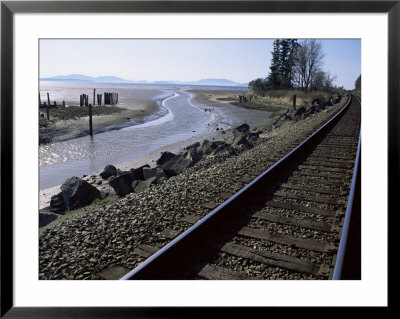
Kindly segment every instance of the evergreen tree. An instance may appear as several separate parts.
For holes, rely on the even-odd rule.
[[[272,54],[272,59],[270,67],[270,72],[268,76],[269,84],[271,88],[275,89],[284,88],[288,88],[292,87],[293,77],[293,69],[295,62],[295,54],[298,47],[299,46],[296,39],[280,39],[274,41],[274,46]]]
[[[295,52],[298,46],[299,46],[296,39],[282,39],[280,43],[280,66],[281,80],[282,78],[281,85],[282,88],[288,88],[292,87],[293,77],[293,69],[295,61]]]
[[[360,75],[355,82],[355,89],[357,90],[361,90],[361,75]]]
[[[268,85],[270,88],[277,89],[280,87],[281,83],[281,76],[280,69],[281,71],[280,62],[281,59],[280,54],[280,44],[281,40],[278,39],[273,42],[273,47],[272,58],[270,68],[270,72],[268,76]]]

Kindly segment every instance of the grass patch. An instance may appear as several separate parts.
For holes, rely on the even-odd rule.
[[[44,128],[48,127],[55,124],[54,123],[54,122],[50,120],[46,120],[48,119],[46,118],[39,117],[39,128]]]
[[[101,199],[96,203],[99,205],[103,205],[109,202],[110,202],[111,198],[110,197],[106,197],[102,199]]]

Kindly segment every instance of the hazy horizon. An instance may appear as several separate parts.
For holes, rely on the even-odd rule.
[[[246,83],[257,78],[264,78],[268,75],[274,39],[40,39],[39,60],[40,78],[44,78],[63,75],[80,74],[94,77],[103,76],[115,76],[131,81],[175,81],[184,82],[197,81],[203,79],[225,79],[240,83]],[[355,80],[361,73],[361,39],[320,39],[325,54],[323,70],[328,72],[337,77],[334,85],[348,89],[353,89]]]

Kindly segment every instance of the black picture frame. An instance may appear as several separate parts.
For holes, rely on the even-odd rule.
[[[388,13],[388,19],[388,120],[388,169],[388,209],[398,211],[396,200],[399,183],[399,137],[400,125],[398,124],[400,103],[399,99],[400,85],[399,79],[400,67],[399,59],[400,53],[400,1],[283,1],[278,1],[1,1],[1,279],[1,317],[10,318],[173,318],[183,317],[188,318],[200,315],[207,309],[195,309],[188,307],[123,308],[97,307],[45,308],[37,307],[31,308],[15,307],[13,300],[13,199],[13,47],[13,25],[14,13],[116,13],[136,12],[140,13],[153,12],[184,13],[199,12],[211,13],[236,12],[257,13],[255,12],[279,13]],[[212,315],[222,316],[226,309],[218,308],[211,310]],[[249,309],[243,308],[235,310],[235,314],[245,314]],[[298,315],[308,310],[291,308]],[[388,303],[390,307],[390,297]]]

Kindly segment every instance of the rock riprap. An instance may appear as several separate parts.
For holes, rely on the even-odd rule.
[[[62,213],[66,210],[71,210],[79,208],[86,206],[90,204],[96,199],[101,197],[100,191],[95,187],[90,184],[84,180],[74,176],[68,179],[60,186],[61,192],[55,195],[51,198],[50,207],[51,210],[57,213]]]

